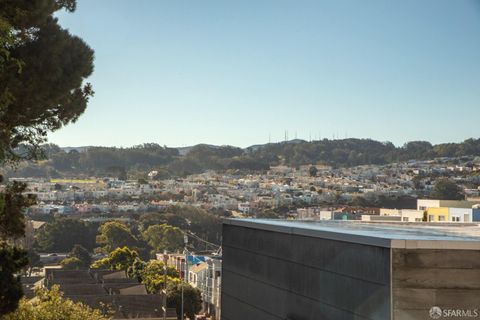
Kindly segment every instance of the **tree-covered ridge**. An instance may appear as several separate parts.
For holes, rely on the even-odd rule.
[[[434,145],[425,141],[412,141],[398,148],[389,142],[381,142],[369,139],[353,139],[309,141],[298,140],[293,142],[272,143],[244,149],[230,146],[219,146],[199,145],[192,147],[183,155],[175,148],[170,148],[151,143],[127,148],[103,147],[89,147],[82,151],[72,150],[67,152],[55,145],[50,144],[42,146],[48,160],[36,165],[32,163],[24,163],[16,174],[27,176],[43,176],[58,177],[68,175],[111,175],[124,176],[129,172],[144,172],[148,170],[158,170],[158,178],[166,178],[203,172],[207,170],[250,170],[255,171],[268,170],[270,166],[283,165],[294,167],[310,164],[324,164],[342,167],[371,164],[384,164],[412,160],[425,160],[442,157],[480,156],[480,139],[468,139],[461,143],[449,143]]]

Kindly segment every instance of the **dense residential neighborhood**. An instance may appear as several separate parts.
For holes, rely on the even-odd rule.
[[[265,173],[247,174],[210,171],[181,178],[160,180],[154,179],[156,172],[148,172],[148,179],[129,180],[125,181],[110,177],[92,177],[88,179],[66,179],[10,178],[11,181],[28,182],[27,194],[36,196],[38,204],[29,208],[29,214],[87,215],[97,217],[107,214],[112,215],[149,212],[160,210],[173,205],[188,205],[210,210],[224,210],[226,215],[253,217],[269,209],[283,208],[284,216],[296,217],[296,209],[305,207],[346,205],[362,207],[380,207],[384,206],[401,209],[413,209],[416,205],[416,199],[430,196],[437,177],[447,177],[461,187],[465,199],[480,199],[480,158],[469,157],[462,158],[440,158],[429,161],[411,161],[386,165],[367,165],[334,169],[330,166],[322,165],[307,165],[296,168],[285,166],[272,167]],[[378,201],[379,197],[386,201]]]

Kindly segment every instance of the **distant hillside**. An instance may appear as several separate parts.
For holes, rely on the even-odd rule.
[[[267,145],[278,144],[276,143],[269,143],[267,144],[259,144],[250,146],[246,148],[245,149],[250,152],[254,151],[258,151],[256,150],[266,147]],[[294,140],[283,141],[285,142],[280,142],[280,144],[293,144],[304,143],[307,141],[300,139],[292,139]]]
[[[207,144],[197,144],[199,145],[183,147],[178,147],[176,148],[181,156],[187,155],[192,149],[200,147],[205,147],[209,148],[216,149],[222,148],[222,146],[219,146]]]
[[[325,139],[311,142],[300,140],[252,146],[244,149],[231,146],[217,146],[202,144],[185,148],[170,148],[151,143],[128,148],[98,147],[63,148],[50,144],[43,146],[48,160],[37,163],[27,162],[20,165],[15,175],[57,177],[77,175],[93,176],[112,175],[124,176],[128,173],[137,173],[142,174],[150,170],[159,170],[159,178],[175,177],[212,170],[246,170],[255,171],[268,170],[270,166],[282,164],[295,167],[300,165],[321,163],[336,166],[351,166],[369,164],[382,164],[410,160],[425,160],[440,157],[480,156],[480,139],[469,139],[461,143],[450,143],[434,145],[424,141],[410,142],[401,147],[396,147],[391,143],[365,139],[354,139],[332,140]]]
[[[85,152],[87,149],[93,147],[91,146],[82,146],[80,147],[61,147],[60,149],[67,153],[73,150],[75,150],[79,152]]]

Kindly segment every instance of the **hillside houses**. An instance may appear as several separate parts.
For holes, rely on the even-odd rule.
[[[408,196],[412,198],[423,198],[431,192],[436,178],[440,175],[448,175],[460,185],[468,198],[480,197],[480,174],[476,174],[480,167],[480,160],[475,158],[458,159],[454,158],[440,158],[427,161],[409,161],[384,165],[368,165],[340,168],[316,164],[316,176],[310,176],[310,165],[301,166],[297,169],[284,166],[276,166],[263,173],[218,172],[210,171],[176,179],[132,181],[124,181],[112,178],[94,178],[86,180],[65,180],[19,179],[29,182],[28,193],[36,196],[39,202],[37,206],[30,209],[32,213],[85,214],[125,212],[147,212],[151,210],[161,210],[167,206],[175,204],[185,204],[209,209],[230,211],[249,216],[265,209],[318,206],[329,204],[350,202],[360,196],[368,199],[381,196],[390,197]]]

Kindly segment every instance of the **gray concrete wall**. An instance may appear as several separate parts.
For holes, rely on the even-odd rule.
[[[392,266],[393,274],[392,279],[394,320],[421,320],[430,319],[429,311],[434,305],[443,310],[448,309],[462,309],[467,310],[480,309],[480,250],[435,250],[417,249],[413,250],[403,249],[392,249]],[[441,317],[441,319],[465,319],[468,317]]]
[[[222,320],[248,319],[253,320],[287,319],[296,320],[318,319],[325,320],[360,319],[391,320],[390,295],[390,249],[372,246],[255,229],[231,225],[224,225],[223,242]]]

